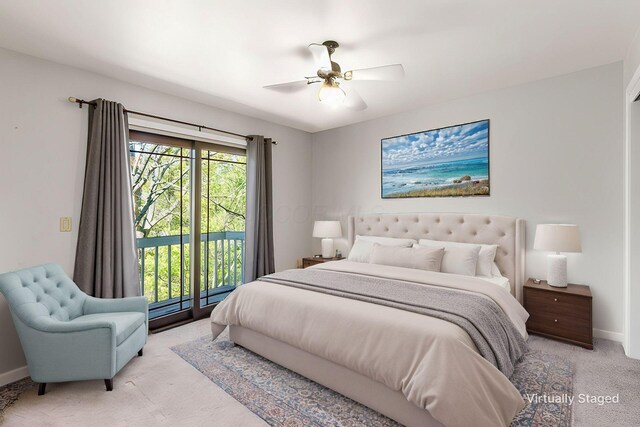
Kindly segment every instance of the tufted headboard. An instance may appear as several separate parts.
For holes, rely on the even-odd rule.
[[[422,213],[404,214],[368,214],[348,217],[348,230],[349,248],[353,245],[356,235],[382,236],[386,237],[441,240],[467,243],[496,244],[500,245],[496,254],[496,263],[503,275],[509,279],[512,294],[521,301],[522,286],[524,282],[525,266],[525,220],[503,216],[476,214],[433,213]]]

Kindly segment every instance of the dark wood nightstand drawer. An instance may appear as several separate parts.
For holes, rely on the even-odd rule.
[[[585,321],[589,321],[591,316],[590,310],[591,304],[591,300],[584,297],[574,295],[554,293],[542,290],[528,290],[527,295],[527,304],[530,314],[547,314],[554,315],[566,318],[580,319]]]
[[[540,311],[531,313],[527,323],[527,328],[534,333],[538,332],[578,341],[587,342],[591,342],[591,325],[588,320],[580,319],[574,317],[555,314]]]

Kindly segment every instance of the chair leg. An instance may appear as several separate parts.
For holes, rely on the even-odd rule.
[[[140,357],[143,356],[143,348],[141,348],[138,353],[139,358]]]
[[[105,382],[106,390],[108,391],[112,391],[113,389],[113,379],[105,379],[104,382]]]
[[[47,383],[39,383],[38,390],[38,395],[40,396],[45,394],[46,384]]]

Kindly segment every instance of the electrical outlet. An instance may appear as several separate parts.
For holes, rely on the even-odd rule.
[[[70,217],[61,217],[60,220],[60,232],[71,232],[72,228],[72,218]]]

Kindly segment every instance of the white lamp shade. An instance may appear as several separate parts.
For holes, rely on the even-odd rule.
[[[581,252],[581,242],[578,225],[570,224],[539,224],[536,229],[534,245],[534,250],[557,252]]]
[[[318,95],[320,102],[327,105],[331,107],[339,105],[345,101],[346,94],[337,84],[331,85],[325,83],[319,90]]]
[[[322,238],[334,238],[341,237],[342,235],[341,225],[339,221],[315,221],[314,226],[313,233],[313,237]]]

